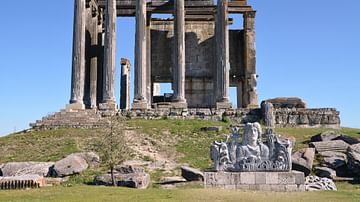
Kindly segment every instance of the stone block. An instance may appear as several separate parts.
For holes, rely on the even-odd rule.
[[[282,185],[278,184],[279,185],[270,185],[271,187],[271,191],[278,192],[285,192],[286,190],[286,185]]]
[[[278,174],[277,172],[266,172],[266,184],[277,184],[279,183]]]
[[[228,109],[232,108],[232,104],[229,102],[217,102],[216,104],[216,108],[219,109]]]
[[[238,185],[236,185],[236,189],[245,190],[249,190],[250,186],[251,185],[240,184]]]
[[[133,102],[133,104],[132,108],[135,110],[141,110],[148,109],[149,107],[147,102]]]
[[[285,172],[283,173],[278,173],[278,183],[280,184],[284,184],[286,185],[291,184],[295,184],[296,180],[296,178],[294,174],[292,173]]]
[[[301,186],[299,186],[295,184],[296,185],[286,185],[285,188],[287,192],[295,192],[300,191],[299,188]]]
[[[259,190],[264,191],[271,191],[271,186],[273,185],[265,184],[259,184]]]
[[[266,173],[264,172],[257,172],[255,175],[255,184],[266,184]]]
[[[72,104],[67,104],[66,107],[65,106],[67,112],[75,111],[79,110],[83,110],[85,109],[85,105],[81,103],[70,103]]]
[[[240,172],[240,176],[241,182],[240,184],[249,184],[247,185],[255,184],[255,172]]]

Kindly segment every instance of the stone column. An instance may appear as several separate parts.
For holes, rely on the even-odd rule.
[[[228,0],[218,0],[217,8],[216,31],[217,55],[217,95],[217,100],[216,107],[219,109],[224,109],[231,108],[231,104],[229,98],[229,72],[230,68],[229,57],[229,41],[228,18]]]
[[[242,108],[243,106],[243,88],[242,81],[238,81],[237,84],[237,108]]]
[[[177,108],[187,108],[185,96],[185,11],[184,0],[175,0],[174,13],[175,18],[174,27],[175,53],[174,56],[175,57],[174,62],[175,62],[174,67],[173,77],[176,83],[174,90],[174,94],[173,101],[177,103],[173,104]]]
[[[136,23],[135,46],[135,81],[134,83],[135,87],[133,107],[135,109],[147,109],[148,105],[146,97],[146,61],[147,63],[146,56],[146,21],[147,15],[146,4],[146,0],[136,0]]]
[[[70,104],[66,106],[66,110],[72,110],[85,109],[85,106],[83,102],[84,92],[85,68],[85,21],[86,15],[85,0],[75,0],[74,18],[73,39],[73,45],[72,68],[71,92]]]
[[[121,90],[120,105],[120,109],[122,109],[129,110],[130,108],[130,70],[131,66],[129,60],[122,58],[121,61]]]
[[[115,69],[116,63],[115,65],[116,55],[115,57],[116,51],[116,19],[117,15],[116,4],[116,0],[107,0],[105,14],[105,41],[104,48],[103,83],[103,95],[102,102],[99,106],[99,109],[104,110],[116,110],[117,106],[116,107],[115,90]]]
[[[98,13],[97,5],[92,5],[92,10],[91,29],[91,50],[90,71],[90,106],[92,109],[97,108],[97,82],[98,62],[98,57],[97,53],[98,45],[98,17],[99,11]]]
[[[245,66],[244,73],[245,77],[244,88],[244,107],[255,108],[259,107],[258,103],[257,88],[256,90],[257,85],[256,62],[256,50],[255,43],[256,39],[255,26],[255,17],[256,11],[249,12],[244,12],[244,40],[245,38],[244,47],[244,56]]]
[[[148,104],[150,107],[152,103],[152,99],[151,82],[151,60],[151,14],[149,14],[147,15],[146,34],[146,74],[146,98],[148,102]]]

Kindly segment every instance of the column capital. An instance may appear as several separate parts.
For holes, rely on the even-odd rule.
[[[256,16],[256,11],[248,11],[244,12],[244,18],[255,18]]]

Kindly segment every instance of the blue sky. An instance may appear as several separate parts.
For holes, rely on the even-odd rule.
[[[282,96],[297,96],[303,98],[311,108],[320,107],[336,107],[341,113],[342,126],[360,128],[359,116],[360,112],[359,101],[360,77],[360,0],[333,1],[325,0],[251,0],[250,2],[257,11],[257,67],[259,76],[258,89],[260,100]],[[70,93],[71,60],[72,46],[73,0],[23,0],[19,1],[2,1],[0,40],[0,135],[27,128],[29,123],[34,121],[51,112],[55,112],[63,108],[69,99]],[[121,57],[129,58],[133,65],[134,26],[134,18],[118,18],[117,63],[118,71]]]

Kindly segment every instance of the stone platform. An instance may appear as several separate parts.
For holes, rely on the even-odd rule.
[[[290,172],[204,172],[204,187],[207,188],[233,189],[246,190],[266,191],[287,192],[292,192],[305,191],[305,185],[304,187],[305,179],[303,172],[292,171]]]

